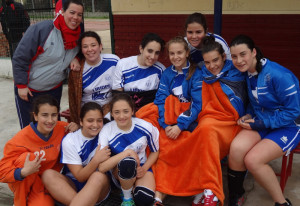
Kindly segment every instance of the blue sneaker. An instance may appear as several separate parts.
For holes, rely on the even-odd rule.
[[[121,206],[135,206],[135,204],[132,198],[128,199],[123,199],[122,204],[121,202]]]

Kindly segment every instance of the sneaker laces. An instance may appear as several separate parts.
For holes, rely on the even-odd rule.
[[[216,206],[218,202],[218,199],[211,190],[207,189],[205,190],[204,191],[204,205],[209,206]]]

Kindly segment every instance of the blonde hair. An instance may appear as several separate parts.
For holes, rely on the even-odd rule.
[[[190,52],[190,50],[188,46],[188,44],[184,38],[183,36],[177,36],[173,38],[167,42],[166,47],[167,53],[169,53],[169,46],[174,43],[180,43],[184,46],[184,50],[185,48],[186,52]],[[195,71],[196,67],[196,65],[191,61],[190,60],[190,53],[187,59],[190,63],[190,67],[188,72],[188,76],[187,76],[186,80],[189,80],[192,76]]]

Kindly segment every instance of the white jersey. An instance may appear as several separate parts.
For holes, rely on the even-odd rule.
[[[120,88],[124,88],[124,91],[142,92],[144,91],[157,90],[160,80],[162,73],[166,67],[159,62],[157,62],[153,65],[149,67],[139,65],[137,60],[138,56],[133,56],[121,59],[118,63],[115,70],[113,80],[113,91]]]
[[[152,125],[152,124],[141,119],[132,117],[132,128],[128,131],[124,131],[118,128],[116,121],[109,122],[104,126],[99,135],[99,143],[101,144],[101,148],[105,147],[105,146],[109,145],[112,152],[112,154],[117,154],[122,152],[128,149],[132,149],[138,154],[141,164],[145,163],[147,159],[146,154],[146,148],[148,144],[151,152],[157,152],[159,149],[159,133],[157,128]]]
[[[87,165],[91,160],[95,153],[96,149],[98,145],[98,135],[92,138],[88,138],[84,136],[83,135],[81,129],[80,129],[76,131],[68,134],[63,138],[61,146],[61,158],[60,162],[64,164],[82,165],[83,167]],[[67,176],[72,177],[74,178],[70,171],[67,169],[68,170],[64,170],[64,172]]]
[[[192,46],[188,41],[186,37],[184,37],[184,38],[188,44],[190,50],[191,56],[192,61],[196,63],[200,69],[204,64],[202,53],[201,49],[198,49]],[[231,60],[231,55],[229,47],[226,41],[220,36],[216,34],[213,34],[208,32],[206,35],[207,36],[211,36],[212,34],[215,38],[215,41],[221,44],[223,48],[226,55],[226,59]]]
[[[116,65],[119,59],[116,55],[110,54],[100,54],[100,58],[101,58],[100,62],[96,66],[92,66],[85,62],[83,72],[82,85],[83,93],[81,104],[92,101],[97,103],[102,106],[110,102],[112,97],[112,88],[113,80],[112,80]]]

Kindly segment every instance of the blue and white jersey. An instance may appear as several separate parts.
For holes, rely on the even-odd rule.
[[[191,58],[194,63],[197,63],[199,68],[201,68],[204,64],[204,62],[202,54],[202,50],[194,47],[189,43],[186,37],[185,38],[185,39],[188,44],[190,50]],[[229,47],[226,41],[220,36],[216,34],[213,34],[208,32],[206,35],[207,36],[211,36],[212,34],[215,38],[215,41],[221,44],[223,48],[226,55],[226,59],[231,60],[231,56]]]
[[[181,102],[189,102],[183,95],[182,84],[185,78],[185,74],[182,72],[178,72],[178,73],[174,79],[174,83],[173,86],[172,84],[173,88],[171,88],[173,95],[177,97],[180,101]]]
[[[138,56],[132,56],[130,57],[124,58],[119,61],[116,67],[113,78],[113,91],[122,87],[125,91],[140,92],[153,90],[157,90],[160,80],[162,73],[166,67],[159,62],[157,62],[153,65],[149,67],[139,65],[137,60]]]
[[[147,159],[146,152],[146,148],[148,144],[151,152],[157,152],[159,149],[159,132],[157,128],[152,125],[152,124],[141,119],[132,117],[132,126],[129,131],[124,131],[118,128],[116,121],[109,122],[103,127],[99,135],[99,142],[102,148],[108,145],[110,147],[112,154],[118,154],[128,149],[132,149],[138,154],[141,164],[145,163]]]
[[[83,167],[87,165],[91,160],[95,153],[96,149],[98,145],[98,136],[96,136],[92,138],[88,138],[82,135],[81,129],[80,129],[76,131],[68,134],[63,138],[61,146],[61,157],[60,162],[64,164],[82,165]],[[75,179],[69,170],[65,167],[64,172],[64,174],[70,177]]]
[[[189,100],[184,97],[182,85],[186,77],[191,63],[187,62],[187,66],[183,68],[181,72],[179,72],[176,70],[174,65],[172,65],[165,70],[162,76],[159,87],[154,102],[158,107],[159,111],[159,117],[158,121],[161,127],[165,128],[164,129],[168,126],[170,126],[165,123],[164,113],[165,115],[165,102],[166,98],[170,95],[174,95],[178,98],[180,102],[189,102]],[[183,127],[180,127],[181,125],[179,126],[183,131]]]
[[[92,101],[97,103],[102,106],[110,102],[112,95],[113,74],[116,66],[119,59],[116,55],[110,54],[100,54],[101,61],[95,66],[91,66],[85,61],[83,72],[82,85],[83,93],[81,104]]]

